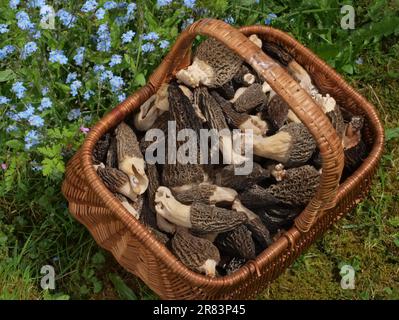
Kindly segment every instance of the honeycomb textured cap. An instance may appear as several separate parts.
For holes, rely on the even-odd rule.
[[[215,241],[216,246],[220,249],[221,252],[234,256],[247,259],[253,259],[256,257],[255,248],[255,244],[252,238],[252,233],[245,225],[241,225],[231,231],[225,233],[219,234]]]
[[[218,263],[220,260],[220,254],[217,248],[213,243],[206,239],[201,238],[194,236],[187,231],[182,231],[178,230],[175,234],[171,241],[171,245],[173,253],[178,257],[180,261],[190,269],[197,272],[204,272],[200,268],[208,259],[212,259]]]
[[[217,87],[221,86],[232,79],[236,75],[240,68],[243,62],[239,56],[229,49],[223,44],[217,40],[213,38],[208,38],[199,45],[196,52],[195,57],[205,62],[214,69],[215,77],[215,83],[210,87]]]
[[[262,89],[262,85],[258,83],[254,83],[247,88],[234,102],[234,106],[237,112],[249,112],[257,107],[261,107],[267,103],[267,98],[265,94]]]
[[[288,169],[284,180],[266,189],[266,191],[284,203],[293,206],[303,206],[307,205],[314,195],[319,185],[320,177],[320,172],[310,165],[306,165],[296,168]]]
[[[289,157],[287,163],[283,164],[287,167],[299,166],[304,164],[310,159],[316,148],[316,143],[313,137],[309,132],[305,125],[301,123],[289,123],[281,128],[279,132],[287,132],[292,138],[292,144],[289,151]]]
[[[245,213],[231,210],[214,206],[207,205],[199,202],[195,202],[191,205],[190,214],[190,218],[193,230],[196,231],[206,233],[219,232],[217,233],[229,231],[233,229],[247,221],[248,219]]]

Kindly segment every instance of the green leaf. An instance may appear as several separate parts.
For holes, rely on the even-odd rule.
[[[1,71],[0,72],[0,82],[4,82],[15,79],[15,74],[12,70],[8,69],[7,70]]]
[[[97,253],[93,255],[92,260],[93,263],[99,265],[104,263],[105,262],[105,258],[103,254],[101,252],[97,252]]]
[[[10,140],[6,142],[6,145],[12,149],[17,150],[23,150],[24,148],[24,144],[20,140],[12,139],[14,140]]]
[[[395,216],[397,217],[393,217],[388,220],[388,224],[393,227],[399,227],[399,216]]]
[[[121,299],[132,300],[138,300],[138,299],[136,295],[124,282],[117,274],[111,273],[113,274],[109,274],[109,278],[113,284],[119,295]]]
[[[353,72],[354,70],[352,65],[347,64],[341,67],[341,69],[345,72],[349,74],[353,74]]]
[[[136,75],[134,81],[136,85],[140,86],[144,86],[146,84],[146,80],[144,74],[142,73],[140,73]]]
[[[391,140],[399,138],[399,128],[389,128],[385,130],[385,141],[387,142]]]

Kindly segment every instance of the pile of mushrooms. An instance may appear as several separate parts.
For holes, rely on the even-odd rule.
[[[210,276],[222,276],[234,272],[249,260],[253,259],[291,226],[296,216],[301,213],[318,188],[321,171],[321,160],[313,137],[288,106],[252,68],[217,40],[209,38],[198,46],[191,65],[176,74],[176,79],[166,83],[129,118],[99,140],[94,148],[93,163],[99,177],[126,209],[137,219],[184,264],[193,271]],[[197,134],[202,129],[253,131],[253,171],[247,175],[236,175],[235,169],[246,160],[245,155],[232,149],[233,141],[229,135],[220,137],[219,150],[229,150],[219,158],[226,157],[227,164],[176,163],[156,164],[146,162],[144,156],[150,142],[146,141],[145,134],[149,129],[160,129],[167,135],[168,121],[175,121],[177,131],[190,128]],[[283,48],[271,43],[263,43],[255,34],[249,38],[285,68],[309,94],[329,118],[342,141],[345,152],[345,176],[350,175],[360,165],[368,150],[361,136],[364,121],[362,116],[352,114],[338,105],[333,97],[319,92],[306,70],[295,61]],[[184,142],[177,142],[177,148]]]

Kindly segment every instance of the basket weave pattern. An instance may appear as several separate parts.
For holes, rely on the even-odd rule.
[[[381,123],[373,106],[343,80],[334,70],[294,39],[281,31],[266,26],[248,26],[238,30],[218,20],[203,19],[190,26],[182,33],[169,53],[151,76],[148,83],[102,118],[91,130],[82,146],[68,164],[62,190],[69,203],[69,209],[73,216],[88,229],[98,244],[113,254],[116,259],[125,269],[139,277],[163,299],[248,299],[259,293],[280,274],[307,248],[333,224],[360,202],[368,192],[383,151],[384,132]],[[106,132],[115,127],[158,90],[163,83],[169,81],[177,71],[190,64],[192,42],[197,34],[211,36],[222,42],[251,65],[289,105],[293,111],[307,127],[316,140],[323,162],[323,170],[318,191],[305,209],[295,221],[295,225],[256,258],[250,261],[236,272],[228,276],[217,278],[209,278],[189,270],[127,211],[103,184],[93,169],[92,152],[95,144]],[[328,119],[305,91],[276,63],[246,38],[255,33],[263,40],[281,45],[307,70],[321,93],[328,93],[341,105],[353,113],[365,116],[364,140],[371,150],[367,158],[352,175],[339,185],[344,160],[341,142]]]

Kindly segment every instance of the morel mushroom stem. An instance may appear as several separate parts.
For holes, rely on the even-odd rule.
[[[194,202],[202,202],[208,204],[228,203],[232,203],[236,198],[239,194],[233,189],[219,186],[206,183],[201,183],[203,184],[196,185],[191,188],[187,190],[182,192],[176,193],[176,199],[180,202],[186,204],[190,204]]]

